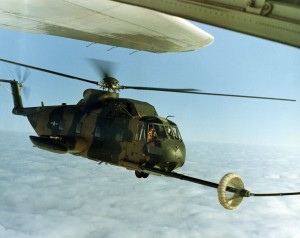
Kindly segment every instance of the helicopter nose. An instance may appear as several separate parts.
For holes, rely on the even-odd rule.
[[[184,164],[185,158],[185,149],[183,146],[175,145],[168,148],[165,155],[167,166],[169,171],[171,171],[176,168],[180,167]]]
[[[164,141],[156,141],[156,143],[147,145],[147,151],[150,156],[148,163],[159,167],[160,169],[168,171],[171,171],[177,168],[182,167],[185,161],[185,156],[186,156],[184,143],[181,141],[173,141],[168,140]]]
[[[179,146],[175,146],[175,147],[171,149],[171,153],[172,153],[175,159],[180,160],[181,160],[183,156],[182,149],[181,150]]]

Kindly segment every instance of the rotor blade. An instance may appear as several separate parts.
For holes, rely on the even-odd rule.
[[[23,74],[20,67],[18,66],[16,66],[15,71],[17,76],[17,80],[22,84],[27,80],[30,74],[30,72],[28,68],[25,68],[24,72],[23,70]]]
[[[90,83],[97,85],[99,85],[97,81],[88,80],[83,78],[78,77],[66,74],[61,73],[54,71],[49,70],[37,67],[24,64],[16,62],[3,59],[0,58],[0,61],[16,65],[32,69],[56,75],[63,77],[69,78],[85,82]]]
[[[172,92],[183,93],[192,93],[198,92],[202,91],[197,89],[183,88],[166,88],[148,87],[130,86],[119,86],[119,89],[130,89],[139,90],[156,91]]]
[[[245,95],[225,94],[215,93],[211,93],[199,92],[199,90],[195,89],[177,89],[161,88],[147,87],[127,86],[120,86],[120,89],[126,89],[145,90],[156,91],[175,92],[179,93],[196,94],[212,96],[234,97],[245,98],[256,99],[271,100],[290,101],[297,101],[293,99],[278,98],[268,97],[255,96]]]
[[[20,82],[21,76],[21,71],[20,67],[16,66],[15,71],[17,76],[17,80],[19,80]]]
[[[291,101],[295,102],[297,100],[291,99],[281,98],[265,97],[259,96],[243,95],[227,94],[212,93],[198,92],[187,92],[185,93],[198,94],[213,96],[217,96],[232,97],[247,98],[254,99],[271,100],[289,101]]]
[[[22,91],[27,100],[29,97],[31,89],[28,87],[24,86],[22,86]]]
[[[91,58],[87,58],[88,61],[92,67],[96,72],[99,76],[101,80],[107,77],[111,77],[116,71],[117,65],[117,63],[111,61],[107,61]]]
[[[30,74],[30,72],[28,68],[25,68],[24,74],[23,75],[21,81],[22,84],[29,78]]]
[[[17,81],[13,80],[1,79],[0,79],[0,82],[8,83],[15,82]]]
[[[13,93],[0,83],[0,87],[4,88],[3,89],[11,94]],[[0,81],[0,82],[4,82],[2,81]]]

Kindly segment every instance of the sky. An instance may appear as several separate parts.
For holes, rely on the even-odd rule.
[[[229,98],[169,93],[139,91],[129,90],[120,92],[120,97],[131,98],[148,102],[155,106],[159,115],[163,117],[170,115],[174,116],[173,120],[178,126],[185,141],[193,141],[266,145],[289,146],[300,146],[300,98],[299,94],[300,86],[300,58],[299,49],[246,35],[202,24],[194,23],[199,27],[213,35],[216,40],[212,45],[192,52],[160,54],[144,52],[135,52],[130,49],[116,48],[109,50],[111,46],[97,44],[52,36],[30,34],[4,30],[0,30],[1,58],[35,66],[93,80],[101,80],[99,73],[88,63],[90,58],[116,62],[117,66],[113,76],[119,80],[121,85],[180,88],[195,88],[207,92],[238,94],[297,99],[297,102],[287,102]],[[45,105],[53,105],[63,103],[74,104],[81,99],[83,90],[94,86],[68,79],[35,71],[30,69],[30,76],[25,85],[31,89],[29,98],[23,97],[24,106],[37,106],[43,101]],[[0,131],[24,131],[34,133],[26,118],[11,115],[11,110],[13,106],[11,95],[1,88],[0,93]],[[9,79],[15,78],[16,66],[0,63],[0,78]]]
[[[0,136],[1,162],[0,173],[0,238],[97,238],[101,237],[148,238],[156,237],[169,238],[195,238],[200,237],[219,238],[223,237],[242,238],[274,238],[299,237],[300,231],[299,223],[300,217],[300,209],[299,196],[281,197],[255,197],[245,198],[239,207],[234,211],[225,210],[218,202],[216,189],[175,179],[150,175],[147,179],[137,179],[133,172],[123,168],[101,164],[79,157],[63,154],[55,154],[32,147],[30,140],[23,140],[30,134],[21,132],[2,132]],[[187,142],[188,159],[184,167],[177,171],[182,173],[217,183],[225,173],[236,172],[242,177],[246,188],[255,193],[280,192],[299,192],[300,164],[300,149],[288,147],[254,146],[192,142]]]
[[[290,98],[299,100],[295,103],[200,96],[194,95],[138,91],[123,91],[120,96],[146,101],[154,105],[161,116],[173,115],[187,146],[187,157],[185,165],[178,172],[217,183],[225,173],[235,172],[242,176],[247,189],[254,193],[277,192],[297,192],[299,188],[300,128],[299,66],[300,60],[299,49],[201,24],[196,24],[215,37],[215,42],[207,47],[193,52],[162,54],[139,52],[130,55],[132,50],[118,48],[108,51],[111,47],[103,45],[90,45],[86,42],[47,36],[0,30],[0,57],[93,80],[100,80],[99,75],[88,62],[89,58],[113,61],[119,64],[114,76],[124,85],[182,88],[197,88],[207,92],[227,93]],[[12,98],[5,90],[0,90],[0,164],[0,237],[28,238],[37,237],[168,237],[177,238],[192,237],[296,237],[300,234],[299,223],[300,215],[299,197],[247,198],[236,211],[227,211],[219,205],[216,190],[186,182],[152,175],[145,179],[137,179],[132,171],[113,166],[99,165],[92,161],[69,155],[59,155],[40,150],[32,146],[27,136],[34,134],[25,117],[11,116]],[[73,104],[81,99],[83,91],[91,85],[30,70],[30,77],[25,83],[31,90],[30,98],[24,98],[24,106],[37,106],[42,101],[47,105],[66,103]],[[0,63],[0,78],[13,79],[16,67]]]

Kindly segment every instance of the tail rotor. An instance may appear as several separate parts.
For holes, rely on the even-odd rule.
[[[28,79],[30,75],[30,72],[28,68],[25,68],[22,73],[20,67],[16,67],[15,71],[16,73],[18,84],[22,93],[23,93],[27,100],[29,98],[30,92],[31,91],[29,87],[25,86],[25,83]]]

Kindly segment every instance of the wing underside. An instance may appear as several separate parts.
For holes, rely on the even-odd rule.
[[[149,0],[116,0],[116,1],[143,7],[175,16],[181,17],[235,31],[263,38],[289,45],[300,48],[300,0],[211,0],[159,0],[155,1]]]
[[[106,0],[35,0],[0,0],[0,28],[40,34],[46,34],[70,38],[109,45],[159,53],[164,52],[191,51],[200,48],[209,44],[213,41],[213,37],[185,20],[154,11],[138,7]]]

